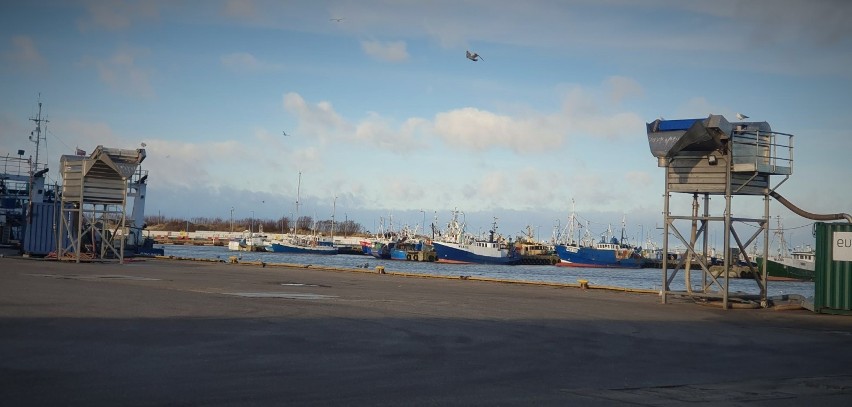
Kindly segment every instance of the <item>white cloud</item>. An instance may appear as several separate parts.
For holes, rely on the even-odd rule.
[[[134,20],[150,19],[158,16],[160,4],[154,1],[135,1],[113,0],[88,0],[84,2],[87,15],[77,21],[78,28],[82,31],[86,31],[100,29],[111,31],[116,31],[126,29],[133,25]]]
[[[625,181],[631,186],[637,189],[637,192],[645,187],[657,185],[655,184],[659,177],[652,176],[649,172],[643,171],[628,171],[625,175]]]
[[[644,90],[640,84],[633,79],[621,76],[615,76],[608,78],[605,82],[605,86],[607,87],[610,94],[610,99],[617,104],[622,102],[623,100],[634,97],[639,97],[644,95]]]
[[[311,147],[295,150],[289,155],[288,160],[293,164],[290,166],[300,170],[310,171],[311,170],[318,170],[322,168],[323,164],[322,155],[322,151],[312,145]]]
[[[155,92],[150,82],[152,70],[139,66],[137,59],[145,57],[149,54],[148,50],[142,49],[133,49],[124,47],[118,50],[111,56],[105,59],[88,59],[83,62],[84,66],[94,66],[101,81],[109,86],[112,90],[137,97],[150,98],[155,97]]]
[[[537,115],[516,118],[506,115],[501,115],[471,107],[467,107],[437,114],[434,119],[434,131],[446,144],[476,151],[484,151],[496,148],[506,148],[519,153],[525,153],[548,150],[557,147],[564,142],[564,129],[559,124],[559,119],[553,116]]]
[[[331,103],[322,101],[314,105],[309,105],[299,94],[290,92],[284,95],[283,100],[283,106],[285,110],[297,116],[299,120],[299,127],[296,133],[297,137],[316,138],[324,142],[330,139],[352,131],[352,126],[341,116],[335,111]]]
[[[393,62],[399,62],[407,60],[409,56],[406,47],[406,43],[402,41],[387,42],[373,41],[362,41],[361,45],[365,53],[377,59]]]
[[[466,210],[474,210],[470,207],[469,202],[477,202],[477,209],[484,210],[491,210],[508,206],[514,201],[515,196],[510,188],[511,180],[505,172],[497,170],[495,171],[488,171],[483,174],[476,174],[472,172],[466,172],[468,182],[461,187],[461,194],[467,200],[461,202],[455,201],[454,204],[460,204],[464,206]]]
[[[19,35],[14,36],[10,39],[11,49],[3,54],[3,60],[19,70],[24,70],[40,68],[44,67],[46,63],[44,58],[39,52],[33,39],[28,36]]]
[[[259,14],[255,0],[225,0],[223,7],[223,13],[225,16],[247,20],[253,20],[259,17]]]
[[[387,174],[393,177],[385,181],[383,189],[387,194],[386,198],[395,202],[416,202],[422,200],[425,195],[425,191],[417,180],[411,176],[406,174],[399,174],[388,172]]]
[[[355,139],[362,143],[366,143],[376,148],[402,154],[410,153],[414,153],[426,147],[417,137],[421,130],[427,127],[427,123],[424,119],[414,118],[409,119],[396,129],[391,122],[375,113],[371,111],[366,118],[361,120],[357,125],[355,131]]]
[[[589,137],[613,140],[624,139],[632,136],[637,128],[643,128],[645,122],[638,114],[627,111],[620,111],[618,104],[613,104],[612,93],[605,97],[602,89],[594,88],[587,88],[574,85],[569,87],[564,96],[560,118],[570,133],[571,137]],[[631,84],[632,79],[620,78],[614,81],[609,79],[603,89],[610,88],[611,93],[613,88],[612,83],[629,84],[628,89],[637,89],[638,85]]]
[[[283,68],[282,65],[265,62],[258,59],[252,54],[243,52],[238,52],[220,56],[220,61],[223,66],[228,69],[235,72],[252,73],[275,71]]]

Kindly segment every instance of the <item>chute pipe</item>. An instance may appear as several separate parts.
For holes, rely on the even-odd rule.
[[[818,221],[845,220],[849,223],[852,223],[852,215],[846,213],[828,214],[816,214],[805,211],[795,205],[773,190],[769,195],[783,205],[796,214],[805,218]]]

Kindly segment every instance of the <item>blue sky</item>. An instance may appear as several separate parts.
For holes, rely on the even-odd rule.
[[[150,172],[147,213],[179,217],[228,217],[233,206],[236,218],[289,216],[293,211],[299,170],[302,174],[302,214],[328,219],[335,201],[337,219],[349,218],[374,231],[379,217],[393,217],[394,225],[447,221],[453,207],[464,212],[471,231],[486,230],[495,216],[503,233],[516,235],[529,224],[541,236],[549,236],[557,221],[564,225],[574,200],[577,212],[598,232],[626,217],[631,237],[662,224],[663,171],[649,152],[644,125],[658,118],[695,118],[719,113],[734,122],[737,111],[769,123],[775,131],[794,134],[794,174],[777,191],[806,210],[819,213],[851,212],[852,92],[852,3],[841,1],[428,1],[67,1],[5,2],[0,7],[0,154],[34,148],[27,140],[40,93],[48,119],[48,155],[54,180],[59,155],[97,146],[136,148],[144,141],[148,155],[142,167]],[[794,240],[810,239],[807,223],[773,201],[770,213],[782,216]],[[733,214],[750,217],[762,213],[762,201],[735,197]],[[673,213],[688,214],[690,201],[675,198]],[[465,58],[465,49],[480,53],[483,59],[475,63]]]

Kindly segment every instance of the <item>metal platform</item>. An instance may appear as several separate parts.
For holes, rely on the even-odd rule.
[[[127,150],[98,146],[90,156],[63,155],[60,160],[62,168],[61,174],[63,178],[60,231],[59,235],[65,243],[60,245],[57,251],[57,259],[62,260],[98,260],[113,259],[123,262],[125,239],[113,239],[116,234],[123,234],[127,227],[126,210],[129,182],[146,155],[145,149]]]
[[[669,254],[669,235],[674,236],[686,249],[686,253],[672,269],[666,255],[663,261],[662,302],[666,303],[668,295],[682,295],[705,299],[721,299],[725,309],[730,306],[729,284],[734,254],[743,257],[743,262],[752,268],[747,248],[762,234],[764,243],[762,250],[765,259],[768,248],[769,195],[793,173],[793,135],[773,131],[767,122],[730,122],[720,115],[711,115],[703,119],[657,120],[646,124],[650,152],[657,158],[658,167],[665,167],[664,224],[663,251]],[[761,218],[739,218],[732,216],[732,199],[735,195],[763,199],[764,213]],[[722,271],[710,270],[708,234],[712,224],[720,225],[723,233],[724,262]],[[670,212],[672,193],[691,195],[692,213],[684,215],[674,215]],[[765,265],[761,273],[754,269],[755,281],[760,289],[760,305],[767,306]],[[721,195],[726,198],[722,216],[710,216],[710,195]],[[674,291],[669,287],[680,270],[684,270],[686,291]],[[701,284],[695,287],[690,273],[694,270],[701,273]],[[773,187],[770,182],[771,175],[786,177]],[[749,225],[745,234],[736,232],[740,225]]]

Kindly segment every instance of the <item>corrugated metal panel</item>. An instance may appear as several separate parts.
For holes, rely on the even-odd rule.
[[[54,223],[59,207],[59,203],[33,203],[31,216],[27,216],[32,221],[27,226],[23,243],[23,252],[33,255],[41,256],[46,255],[55,250],[56,242]]]
[[[696,156],[683,153],[672,160],[667,173],[667,181],[671,192],[724,194],[727,187],[727,156],[717,153]],[[768,192],[769,180],[769,175],[765,173],[731,173],[730,178],[731,190],[736,195],[763,195]],[[709,159],[710,155],[716,158],[715,164],[710,164]]]
[[[816,222],[815,288],[814,310],[821,313],[852,314],[852,225],[845,223],[832,223]]]

